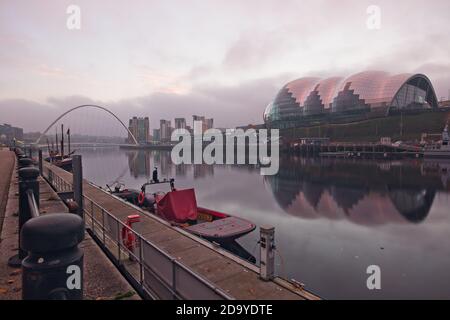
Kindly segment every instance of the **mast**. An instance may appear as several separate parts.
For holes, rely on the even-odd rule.
[[[65,125],[61,124],[61,131],[62,135],[61,144],[61,157],[64,158],[64,126]]]
[[[70,129],[69,127],[67,131],[68,141],[68,154],[70,157],[71,149],[71,138],[70,133]]]
[[[59,154],[59,146],[58,133],[56,128],[56,135],[55,139],[56,149],[56,154]]]
[[[49,155],[51,158],[50,145],[49,140],[47,137],[47,146]]]

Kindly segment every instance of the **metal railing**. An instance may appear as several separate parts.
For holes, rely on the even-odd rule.
[[[72,183],[70,183],[66,181],[59,176],[52,170],[47,167],[48,168],[44,169],[44,174],[46,171],[46,177],[49,183],[59,192],[71,192],[73,188],[72,187]]]
[[[34,195],[33,191],[30,189],[29,188],[26,192],[27,199],[28,203],[29,210],[31,218],[34,218],[39,216],[40,215],[39,210],[39,208]]]
[[[160,249],[117,218],[100,205],[88,197],[84,195],[84,211],[86,226],[91,233],[112,256],[116,264],[132,278],[133,282],[139,286],[142,291],[154,299],[164,299],[169,300],[190,299],[229,300],[233,298],[210,282],[186,267],[175,258]],[[133,244],[125,244],[124,234],[132,234]]]

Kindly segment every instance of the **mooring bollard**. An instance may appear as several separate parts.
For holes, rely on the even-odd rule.
[[[27,157],[21,157],[22,158],[19,158],[18,162],[18,166],[19,170],[20,168],[29,167],[33,165],[33,163],[31,159]]]
[[[274,239],[274,234],[275,228],[271,226],[261,226],[260,229],[260,278],[267,281],[274,279],[274,264],[275,260],[274,255],[275,246]]]
[[[18,158],[22,157],[20,156],[25,156],[24,152],[19,148],[15,148],[15,150],[14,150],[17,157]]]
[[[43,172],[43,154],[41,149],[39,149],[38,154],[39,168],[40,174],[42,177],[44,173]]]
[[[83,207],[84,209],[83,202],[83,181],[82,164],[82,160],[81,155],[74,155],[72,158],[73,180],[73,184],[72,182],[73,188],[74,200],[77,204],[78,206],[77,213],[82,219],[83,217]]]
[[[22,262],[22,300],[43,300],[47,299],[62,300],[81,300],[83,296],[83,251],[77,246],[84,238],[84,222],[79,216],[65,213],[51,214],[34,218],[28,221],[23,227],[20,234],[22,249],[28,252],[27,256]]]

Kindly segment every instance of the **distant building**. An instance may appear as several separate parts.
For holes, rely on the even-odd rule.
[[[186,129],[186,122],[185,118],[175,118],[175,129]]]
[[[202,133],[209,129],[213,128],[214,126],[213,122],[214,122],[213,118],[207,119],[206,120],[205,116],[193,115],[193,125],[195,121],[201,121],[202,123]]]
[[[203,116],[195,115],[191,116],[193,117],[193,123],[192,127],[194,128],[194,122],[197,121],[201,121],[203,124],[205,121],[205,117]]]
[[[212,129],[214,126],[214,122],[213,118],[209,118],[211,119],[205,119],[206,129]]]
[[[172,128],[171,127],[171,121],[169,120],[160,119],[160,141],[165,142],[166,142],[170,141],[171,137]]]
[[[153,129],[153,141],[155,142],[159,142],[161,140],[160,135],[160,129]]]
[[[318,126],[324,124],[349,124],[353,122],[365,121],[369,119],[389,117],[408,113],[415,114],[425,111],[438,110],[438,101],[431,82],[424,74],[399,74],[393,75],[387,72],[379,71],[366,71],[351,75],[347,78],[339,77],[332,77],[324,79],[309,77],[300,78],[290,82],[283,86],[265,110],[263,116],[263,120],[268,128],[287,129]]]
[[[22,141],[23,139],[23,130],[22,128],[14,127],[9,124],[2,124],[4,125],[0,125],[0,142],[9,144],[13,143],[14,140]]]
[[[138,143],[142,143],[144,144],[150,142],[150,131],[149,118],[147,117],[143,118],[133,117],[133,118],[129,120],[129,129],[136,139],[137,139]],[[129,135],[128,140],[129,144],[134,142],[131,136],[132,135]]]

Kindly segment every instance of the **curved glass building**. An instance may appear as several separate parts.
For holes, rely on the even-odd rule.
[[[434,108],[438,109],[438,101],[430,80],[424,74],[405,74],[391,75],[387,72],[377,71],[367,71],[352,75],[346,78],[334,77],[323,79],[312,77],[301,78],[288,83],[279,91],[274,100],[269,104],[264,112],[264,121],[268,127],[279,128],[279,129],[296,127],[317,125],[323,123],[345,123],[386,116],[401,112],[416,112]]]

